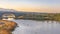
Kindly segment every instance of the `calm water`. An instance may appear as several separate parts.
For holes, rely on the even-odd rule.
[[[14,21],[18,24],[19,28],[18,26],[13,33],[14,34],[60,34],[60,23],[55,21],[40,21],[28,20],[12,20]]]

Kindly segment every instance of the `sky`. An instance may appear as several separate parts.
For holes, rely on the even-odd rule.
[[[49,12],[47,13],[53,12],[51,13],[58,12],[59,14],[60,10],[60,0],[0,0],[0,8],[11,9],[13,9],[19,11],[32,12]]]

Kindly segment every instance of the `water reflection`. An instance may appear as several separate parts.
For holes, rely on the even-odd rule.
[[[56,21],[39,21],[27,20],[12,20],[16,22],[17,22],[19,27],[17,27],[13,33],[14,34],[60,34],[60,23]]]

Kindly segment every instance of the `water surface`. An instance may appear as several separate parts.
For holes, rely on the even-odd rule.
[[[19,28],[18,26],[13,33],[14,34],[60,34],[60,22],[54,21],[40,21],[28,20],[12,20],[14,21],[18,24]]]

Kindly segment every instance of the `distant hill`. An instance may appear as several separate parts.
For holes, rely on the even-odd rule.
[[[42,14],[46,14],[48,13],[44,13],[34,12],[29,12],[17,11],[13,9],[8,9],[0,8],[0,17],[4,14],[12,13],[16,15],[17,17],[23,15],[38,15]]]
[[[0,13],[1,11],[4,12],[16,12],[16,10],[12,9],[8,9],[0,8]]]

